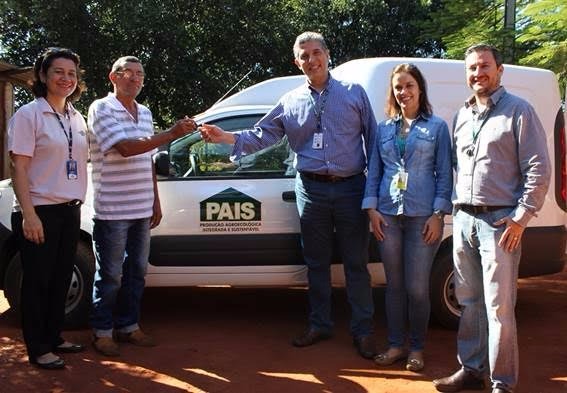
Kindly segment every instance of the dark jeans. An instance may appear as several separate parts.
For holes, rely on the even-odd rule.
[[[367,336],[373,333],[373,315],[374,309],[370,277],[367,267],[368,259],[369,227],[367,215],[361,208],[365,184],[365,176],[361,174],[350,179],[334,183],[327,183],[309,179],[298,174],[296,178],[296,187],[297,205],[300,218],[303,252],[308,271],[310,313],[309,318],[310,327],[330,333],[333,327],[331,316],[331,276],[330,271],[334,241],[337,241],[341,259],[344,268],[347,294],[352,313],[350,331],[353,337]]]
[[[35,206],[35,210],[42,223],[46,242],[38,245],[25,239],[23,235],[22,224],[22,213],[14,212],[11,217],[13,233],[16,237],[20,251],[23,273],[21,296],[22,324],[23,334],[29,358],[33,359],[51,351],[63,342],[60,334],[64,321],[66,296],[72,276],[73,266],[80,230],[80,207],[63,204]]]

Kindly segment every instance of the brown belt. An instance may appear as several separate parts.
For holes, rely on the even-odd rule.
[[[330,183],[341,182],[350,179],[360,175],[360,173],[358,174],[346,177],[342,177],[334,175],[316,174],[317,173],[305,172],[300,172],[301,176],[314,181],[323,182],[332,182]]]
[[[456,206],[457,209],[462,210],[472,215],[476,215],[478,214],[490,212],[503,209],[513,208],[516,206],[482,206],[468,205],[460,204]]]

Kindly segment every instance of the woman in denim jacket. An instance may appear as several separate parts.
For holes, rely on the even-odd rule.
[[[433,114],[427,95],[425,79],[417,67],[411,64],[400,64],[392,71],[386,107],[388,119],[380,123],[368,166],[368,176],[362,208],[367,210],[374,235],[378,241],[379,249],[387,278],[386,303],[389,349],[375,357],[376,364],[386,366],[407,358],[406,369],[420,372],[424,367],[423,349],[430,313],[429,290],[429,280],[432,263],[441,241],[444,215],[451,212],[452,173],[451,162],[451,140],[446,122]]]

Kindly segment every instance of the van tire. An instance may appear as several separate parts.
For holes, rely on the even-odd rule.
[[[433,264],[430,279],[430,290],[431,312],[434,319],[441,325],[446,328],[456,330],[458,327],[461,311],[455,293],[455,286],[453,280],[454,276],[452,255],[450,249],[441,251],[437,256]]]
[[[65,329],[73,329],[83,327],[87,324],[91,305],[92,293],[92,286],[95,268],[93,255],[90,243],[79,241],[73,270],[73,274],[70,286],[67,295],[65,310]],[[4,286],[5,290],[5,295],[12,310],[16,313],[20,313],[22,273],[20,255],[18,252],[12,259],[6,270]]]

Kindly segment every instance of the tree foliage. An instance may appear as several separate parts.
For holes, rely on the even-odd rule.
[[[567,83],[567,3],[563,0],[541,0],[527,5],[520,13],[522,18],[521,22],[522,28],[518,36],[517,41],[525,47],[525,53],[523,57],[518,60],[520,64],[528,65],[552,69],[557,73],[560,80],[560,84],[564,90]]]
[[[73,1],[53,0],[47,3],[40,0],[0,1],[0,39],[5,52],[1,56],[8,61],[22,65],[32,64],[38,53],[48,46],[62,46],[71,48],[80,54],[89,90],[80,101],[84,110],[93,99],[106,95],[111,88],[107,77],[112,61],[121,56],[134,55],[140,58],[146,69],[147,78],[139,100],[150,105],[158,126],[165,126],[179,116],[200,111],[208,106],[251,69],[255,68],[256,72],[251,74],[250,83],[272,76],[292,73],[293,69],[291,62],[283,62],[281,57],[284,52],[291,59],[289,44],[295,33],[290,27],[290,22],[281,11],[282,2],[271,0],[208,1],[202,0],[185,1],[177,0],[141,0],[137,2],[119,2],[107,0]]]
[[[428,55],[438,50],[433,41],[418,43],[414,38],[420,33],[417,22],[427,14],[430,2],[409,0],[215,0],[140,0],[136,2],[103,0],[49,0],[0,0],[0,57],[19,65],[31,65],[36,56],[47,46],[60,46],[73,48],[81,57],[88,89],[78,105],[84,111],[92,100],[105,95],[111,88],[107,78],[112,61],[123,55],[137,55],[145,66],[147,78],[139,100],[150,105],[159,127],[165,126],[181,115],[199,112],[211,105],[244,75],[253,69],[242,87],[276,75],[286,75],[299,72],[293,63],[292,44],[297,34],[306,30],[321,31],[327,38],[335,65],[357,57],[403,55]]]
[[[441,0],[438,9],[430,13],[429,17],[421,25],[424,37],[442,44],[445,57],[461,59],[466,48],[474,43],[485,42],[499,47],[508,58],[506,62],[545,68],[556,72],[560,80],[560,85],[564,90],[567,79],[567,3],[563,0],[540,0],[536,2],[527,0],[516,0],[516,22],[514,30],[505,29],[504,21],[505,0]]]
[[[299,73],[293,62],[292,45],[297,34],[305,30],[320,31],[325,35],[329,45],[333,64],[340,64],[353,58],[379,56],[405,56],[462,58],[463,50],[472,43],[486,41],[500,46],[509,41],[511,32],[503,28],[504,0],[140,0],[136,2],[107,0],[0,0],[0,59],[22,66],[31,65],[38,54],[47,46],[60,46],[73,48],[81,57],[88,89],[77,106],[84,112],[92,100],[104,96],[112,88],[108,80],[108,73],[113,61],[120,56],[134,55],[140,58],[145,67],[147,78],[139,100],[150,105],[158,127],[165,127],[181,115],[199,113],[212,104],[245,75],[249,73],[240,88],[271,77]],[[547,67],[565,75],[566,6],[563,0],[542,0],[538,2],[518,0],[518,28],[514,54],[520,63]]]

